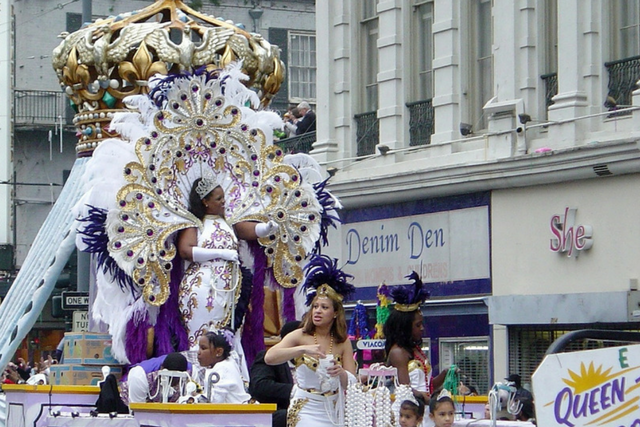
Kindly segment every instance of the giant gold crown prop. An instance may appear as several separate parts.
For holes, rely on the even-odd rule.
[[[249,78],[244,84],[257,91],[262,107],[267,106],[280,87],[284,74],[284,65],[279,57],[279,47],[270,44],[258,34],[249,33],[231,23],[198,12],[188,7],[180,0],[157,0],[154,4],[138,11],[125,13],[96,21],[73,33],[61,33],[63,40],[53,51],[52,64],[76,114],[74,120],[78,138],[76,149],[78,157],[90,156],[102,139],[117,136],[108,128],[114,113],[124,109],[123,97],[149,93],[148,82],[154,74],[168,74],[201,67],[209,69],[222,68],[233,61],[242,60],[243,71]]]

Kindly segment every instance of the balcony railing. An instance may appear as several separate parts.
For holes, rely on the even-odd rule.
[[[376,145],[379,143],[379,122],[377,116],[377,111],[369,112],[355,115],[354,117],[356,124],[357,156],[362,156],[374,154]]]
[[[545,85],[545,94],[546,106],[547,108],[555,103],[552,99],[558,92],[558,86],[557,73],[549,73],[541,75],[540,78],[544,81]]]
[[[608,91],[608,95],[605,106],[611,110],[624,106],[628,106],[632,104],[631,100],[633,91],[638,88],[637,82],[640,80],[640,55],[628,58],[604,63],[609,73]]]
[[[406,103],[409,110],[409,120],[410,146],[415,146],[428,145],[430,142],[430,138],[434,131],[434,110],[431,99],[428,100]]]
[[[277,145],[287,154],[300,153],[308,153],[313,149],[313,144],[317,139],[315,131],[279,140],[274,142]]]
[[[72,123],[68,113],[68,103],[66,95],[62,92],[56,91],[16,90],[14,92],[14,118],[15,124],[19,126],[38,125],[47,125],[58,124],[61,116],[64,125]]]

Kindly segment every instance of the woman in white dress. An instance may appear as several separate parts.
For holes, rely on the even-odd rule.
[[[277,228],[276,222],[260,223],[243,221],[231,226],[225,219],[225,199],[223,189],[212,176],[195,179],[189,196],[190,210],[203,224],[202,230],[194,227],[182,230],[178,237],[178,250],[183,259],[190,261],[180,285],[179,308],[187,332],[189,347],[196,348],[200,337],[208,331],[231,327],[232,314],[241,290],[239,285],[241,280],[238,258],[238,239],[253,240],[267,236]]]
[[[311,305],[310,311],[306,314],[301,328],[290,333],[266,353],[265,362],[270,365],[277,365],[293,359],[295,367],[295,384],[287,417],[287,427],[329,427],[344,425],[344,392],[350,382],[356,381],[352,345],[348,339],[344,309],[342,303],[343,295],[353,292],[354,287],[345,281],[350,277],[336,268],[337,261],[321,256],[316,256],[307,267],[306,288],[313,288],[317,291],[309,294],[307,303]]]
[[[393,287],[390,292],[395,304],[394,309],[390,314],[383,327],[387,364],[397,369],[397,377],[399,385],[409,385],[415,397],[422,400],[428,406],[432,391],[442,386],[448,370],[444,370],[437,376],[432,378],[432,367],[426,355],[422,350],[422,339],[424,331],[424,320],[420,307],[429,296],[428,290],[415,271],[408,277],[414,280],[413,285],[404,285]],[[392,410],[398,415],[400,406],[399,402],[394,404]],[[430,424],[430,420],[424,418],[423,425]]]

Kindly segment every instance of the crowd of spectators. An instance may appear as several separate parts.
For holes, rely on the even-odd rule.
[[[38,363],[35,363],[33,367],[22,357],[17,358],[16,364],[15,362],[9,362],[2,375],[2,384],[45,384],[49,375],[49,370],[50,366],[57,363],[57,360],[50,356],[45,359],[43,356]]]

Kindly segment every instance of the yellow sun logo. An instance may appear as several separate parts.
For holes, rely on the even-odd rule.
[[[621,374],[620,372],[610,375],[612,368],[610,368],[604,371],[602,366],[595,368],[593,362],[590,362],[588,369],[581,361],[579,374],[568,369],[570,379],[562,379],[563,382],[574,389],[574,393],[578,394],[598,386]]]

